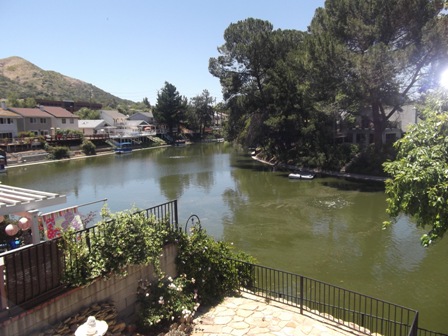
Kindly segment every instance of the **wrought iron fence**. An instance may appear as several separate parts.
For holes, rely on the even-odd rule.
[[[251,270],[253,280],[249,283],[242,284],[243,291],[251,292],[261,297],[293,306],[299,308],[302,315],[305,311],[342,325],[358,332],[369,334],[376,333],[382,335],[417,335],[418,325],[418,312],[414,310],[368,296],[307,277],[254,264],[233,260],[241,268]],[[418,336],[440,336],[441,334],[418,330]]]
[[[143,210],[146,214],[147,217],[153,216],[158,219],[162,219],[167,220],[172,229],[177,231],[179,229],[178,224],[178,213],[177,200],[174,200]]]
[[[60,237],[52,240],[33,245],[28,245],[16,250],[9,251],[0,255],[0,322],[25,310],[33,307],[67,290],[67,286],[63,284],[62,279],[66,264],[65,258],[69,258],[61,247]],[[137,212],[142,213],[147,217],[153,216],[167,225],[173,230],[178,230],[178,217],[177,200],[175,200]],[[84,243],[90,249],[90,240],[93,235],[97,234],[95,226],[76,232],[74,237],[80,244]],[[72,264],[78,261],[70,260]]]

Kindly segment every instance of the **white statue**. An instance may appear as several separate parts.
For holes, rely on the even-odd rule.
[[[75,336],[102,336],[107,332],[108,328],[107,322],[106,322],[102,320],[96,320],[95,316],[89,316],[86,322],[78,327],[75,333]]]

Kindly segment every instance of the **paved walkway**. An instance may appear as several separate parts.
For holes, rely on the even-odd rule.
[[[236,335],[234,336],[251,335],[265,336],[270,335],[287,335],[328,336],[365,335],[360,332],[352,331],[346,327],[337,325],[307,312],[301,315],[298,308],[293,307],[272,301],[268,303],[262,298],[244,292],[241,297],[228,297],[222,303],[217,306],[212,308],[203,315],[199,316],[195,319],[195,327],[192,336]]]

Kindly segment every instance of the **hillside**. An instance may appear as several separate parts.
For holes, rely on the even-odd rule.
[[[90,101],[103,104],[103,106],[115,106],[118,104],[129,104],[133,102],[119,98],[100,89],[91,84],[61,74],[57,72],[44,70],[22,58],[16,56],[0,59],[0,64],[4,65],[0,69],[0,98],[8,98],[8,96],[13,95],[17,98],[29,98],[59,100]]]

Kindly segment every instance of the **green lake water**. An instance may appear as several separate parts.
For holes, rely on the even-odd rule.
[[[54,208],[39,209],[44,212],[59,208],[78,205],[106,198],[108,207],[115,212],[133,207],[146,208],[175,199],[179,201],[179,220],[182,226],[193,213],[200,217],[202,226],[217,239],[233,242],[236,247],[250,253],[263,265],[307,276],[420,311],[420,327],[448,334],[448,321],[446,317],[448,305],[448,265],[445,261],[448,254],[448,237],[427,250],[419,245],[419,237],[424,233],[405,217],[386,230],[382,230],[382,222],[386,220],[384,191],[381,186],[354,182],[333,178],[318,178],[309,181],[288,179],[286,173],[276,171],[251,159],[246,152],[240,152],[225,143],[143,150],[124,155],[109,155],[59,162],[9,168],[8,172],[0,176],[0,182],[9,185],[63,194],[67,196],[67,204]],[[81,213],[100,210],[102,203],[79,208]]]

